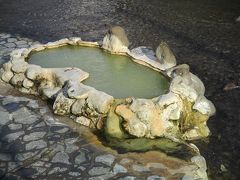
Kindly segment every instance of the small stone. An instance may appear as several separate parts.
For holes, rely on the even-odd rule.
[[[133,165],[132,167],[134,171],[143,172],[148,172],[151,170],[147,167],[138,165]]]
[[[12,70],[17,73],[23,73],[27,70],[28,66],[28,63],[24,61],[20,61],[15,63],[12,65]]]
[[[0,153],[0,161],[10,161],[11,159],[11,155],[3,153]]]
[[[221,164],[220,168],[222,172],[227,172],[228,171],[226,167],[222,164]]]
[[[105,155],[101,155],[96,157],[95,160],[97,162],[99,162],[109,166],[111,166],[115,159],[115,157],[113,155],[109,154]]]
[[[150,176],[146,179],[149,180],[166,180],[166,178],[155,175],[151,176]]]
[[[16,44],[12,43],[8,43],[4,44],[6,47],[11,48],[15,48],[16,46]]]
[[[34,65],[29,65],[27,70],[26,73],[27,78],[29,78],[31,80],[35,80],[39,74],[40,75],[43,71],[44,70],[40,67],[42,66]]]
[[[25,135],[23,138],[24,141],[32,141],[40,139],[44,137],[46,133],[47,132],[34,132],[28,135]]]
[[[20,74],[15,74],[12,78],[10,82],[12,85],[20,86],[21,88],[24,78],[25,80],[25,76],[24,73],[18,73]]]
[[[80,151],[80,153],[77,157],[76,155],[75,162],[77,164],[81,164],[85,162],[86,160],[86,156],[84,152]]]
[[[79,116],[81,117],[77,117],[75,121],[80,124],[85,126],[90,127],[91,121],[91,120],[83,116]]]
[[[6,71],[11,71],[12,65],[12,64],[9,60],[9,62],[3,64],[3,69]]]
[[[22,128],[22,124],[9,124],[8,127],[10,130],[17,130]]]
[[[9,38],[8,37],[7,42],[12,43],[17,41],[17,39],[15,38]]]
[[[56,154],[52,159],[52,162],[55,163],[57,163],[70,164],[69,159],[68,153],[67,155],[65,152],[59,152],[57,153]]]
[[[47,143],[46,142],[42,140],[37,140],[39,141],[34,141],[30,142],[27,144],[26,145],[26,150],[39,149],[41,149],[47,147]]]
[[[72,105],[71,112],[76,115],[81,115],[82,114],[82,110],[85,105],[85,99],[77,99],[75,103]]]
[[[4,111],[0,111],[0,126],[6,125],[10,120],[9,113]]]
[[[75,101],[74,99],[71,99],[64,96],[63,93],[62,93],[58,94],[58,95],[54,103],[53,108],[55,114],[62,115],[68,114],[70,113],[70,109],[72,105]]]
[[[54,167],[51,171],[48,172],[49,175],[57,173],[61,173],[67,171],[67,168]]]
[[[90,170],[89,170],[88,174],[92,176],[101,175],[106,174],[110,172],[110,168],[98,167],[94,167]]]
[[[236,18],[236,22],[240,22],[240,16]]]
[[[13,72],[9,71],[5,71],[5,73],[4,71],[1,77],[2,80],[8,83],[12,78],[14,76]]]
[[[113,166],[113,171],[115,174],[122,173],[127,173],[127,169],[126,168],[122,166],[117,163],[116,163],[114,167]]]
[[[14,141],[24,134],[24,131],[20,131],[18,132],[7,134],[7,135],[3,137],[3,141],[4,140],[8,142],[13,142]]]

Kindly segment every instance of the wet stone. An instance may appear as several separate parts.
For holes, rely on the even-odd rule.
[[[5,136],[3,138],[4,141],[10,142],[14,141],[24,134],[24,131],[21,131],[17,132],[8,134]]]
[[[22,124],[9,124],[8,127],[10,130],[17,130],[22,128]]]
[[[87,173],[92,176],[93,176],[106,174],[110,172],[110,168],[106,167],[108,168],[102,167],[94,167]]]
[[[30,142],[27,144],[26,145],[26,150],[39,149],[41,149],[47,147],[47,143],[46,142],[42,140],[37,140],[39,141],[34,141]]]
[[[11,155],[3,153],[0,153],[0,162],[3,161],[10,161],[11,159]]]
[[[101,155],[96,157],[95,160],[97,162],[99,162],[106,165],[111,166],[115,159],[115,157],[113,155],[109,154],[105,155]]]
[[[86,157],[85,153],[81,151],[79,155],[75,157],[75,163],[77,164],[81,164],[85,162],[86,161]]]
[[[24,141],[32,141],[40,139],[44,137],[46,133],[44,132],[34,132],[28,135],[25,135],[23,138]]]
[[[69,159],[69,158],[68,154],[67,154],[63,152],[60,152],[56,153],[56,155],[52,158],[52,162],[55,163],[57,163],[70,164]]]

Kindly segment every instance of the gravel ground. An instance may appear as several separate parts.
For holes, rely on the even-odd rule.
[[[50,0],[52,1],[44,0],[39,1],[35,0],[18,0],[14,1],[0,0],[0,32],[5,32],[31,38],[37,41],[44,42],[72,36],[80,36],[86,40],[101,40],[106,30],[104,24],[117,24],[123,26],[126,30],[133,47],[141,45],[146,45],[155,48],[161,40],[167,41],[172,48],[176,55],[178,63],[185,63],[189,64],[193,73],[198,75],[203,81],[206,86],[206,95],[216,106],[217,110],[217,114],[209,120],[208,124],[213,135],[203,142],[197,142],[210,168],[209,173],[214,179],[238,179],[240,175],[239,169],[240,165],[240,157],[239,153],[240,149],[240,122],[240,89],[236,89],[231,91],[223,91],[223,86],[231,80],[235,80],[239,84],[240,68],[240,22],[235,21],[240,15],[240,3],[236,0],[197,0],[193,1],[185,0],[181,1],[175,0],[170,1],[166,0],[153,0],[149,1],[145,0],[140,1],[134,0],[119,0],[114,1],[108,0]],[[8,44],[10,49],[12,44]]]

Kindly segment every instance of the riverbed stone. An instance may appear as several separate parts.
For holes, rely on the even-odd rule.
[[[101,155],[96,157],[95,160],[97,162],[99,162],[109,166],[111,166],[115,159],[115,156],[111,155],[112,154],[109,154],[105,155]]]

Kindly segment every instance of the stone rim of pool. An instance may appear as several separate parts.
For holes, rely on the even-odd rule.
[[[206,169],[203,160],[201,166],[196,158],[200,156],[198,148],[194,145],[183,140],[192,140],[207,137],[210,132],[206,123],[210,116],[215,115],[215,106],[204,96],[205,88],[201,80],[195,75],[189,72],[189,66],[185,64],[178,65],[174,62],[158,61],[159,53],[161,54],[161,47],[167,48],[163,52],[171,52],[166,45],[161,43],[155,54],[151,49],[144,47],[135,48],[131,50],[112,34],[107,34],[104,38],[103,43],[82,41],[81,38],[67,38],[45,44],[38,44],[26,49],[18,49],[13,51],[10,55],[10,61],[4,64],[0,71],[0,76],[3,81],[12,85],[22,92],[39,96],[43,99],[50,100],[55,114],[62,115],[67,115],[80,124],[103,131],[105,135],[111,139],[119,140],[119,142],[124,141],[124,139],[141,138],[157,139],[163,137],[167,138],[175,142],[184,144],[195,152],[195,156],[190,159],[200,169],[197,173],[196,177],[206,177]],[[106,50],[107,52],[131,57],[134,62],[145,65],[166,75],[171,79],[170,83],[169,92],[151,99],[137,98],[133,98],[115,99],[104,92],[95,89],[82,83],[90,74],[78,68],[44,68],[27,62],[29,55],[35,51],[41,51],[45,49],[56,48],[66,45],[97,47]],[[169,58],[174,58],[170,53]]]

